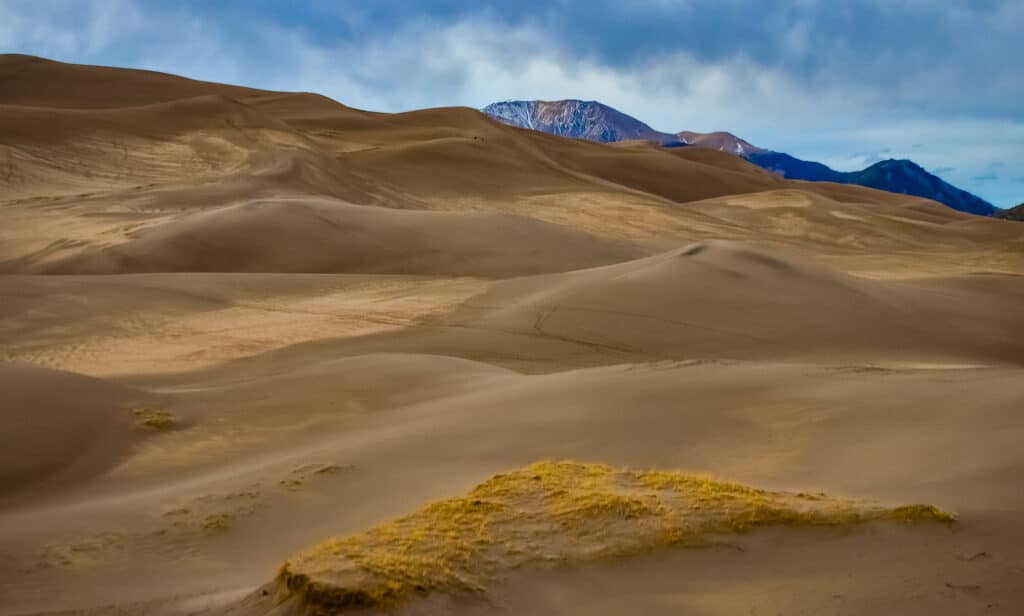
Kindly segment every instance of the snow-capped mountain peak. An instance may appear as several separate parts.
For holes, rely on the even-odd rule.
[[[677,135],[657,131],[646,124],[613,108],[598,102],[573,99],[554,101],[532,101],[516,100],[497,102],[484,107],[482,111],[497,120],[509,125],[541,131],[561,136],[604,142],[612,142],[630,140],[646,140],[665,145],[682,145]]]

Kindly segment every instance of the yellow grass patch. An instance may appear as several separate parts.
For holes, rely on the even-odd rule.
[[[174,415],[166,411],[148,408],[140,408],[132,410],[132,415],[138,427],[151,430],[162,431],[166,431],[174,429],[179,425]]]
[[[416,594],[481,590],[496,571],[524,565],[583,561],[634,554],[665,546],[695,544],[712,535],[743,532],[762,526],[782,525],[798,527],[854,524],[872,520],[953,522],[953,516],[927,504],[890,508],[817,494],[772,492],[679,471],[618,469],[600,464],[544,461],[492,477],[463,496],[431,503],[408,515],[352,535],[330,539],[289,559],[278,572],[279,598],[284,599],[297,595],[314,612],[392,605]]]

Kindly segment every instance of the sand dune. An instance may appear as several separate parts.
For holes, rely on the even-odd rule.
[[[145,272],[273,272],[423,274],[494,276],[524,275],[560,269],[574,269],[625,259],[636,250],[569,229],[516,216],[486,213],[419,212],[359,206],[323,199],[279,199],[269,202],[251,202],[188,215],[180,219],[142,231],[128,242],[46,265],[44,272],[67,274],[98,274]]]
[[[573,366],[670,359],[786,359],[832,363],[863,362],[881,365],[1021,363],[1024,359],[1024,331],[1013,309],[1024,297],[1020,278],[1010,276],[889,282],[854,277],[797,255],[777,253],[734,242],[705,241],[651,257],[585,270],[497,282],[453,311],[414,329],[346,339],[317,341],[268,360],[279,361],[309,353],[357,354],[383,349],[455,355],[531,371],[549,371]]]
[[[91,109],[114,108],[151,104],[214,94],[234,96],[260,92],[251,89],[199,81],[157,72],[68,64],[20,54],[5,54],[0,57],[0,78],[6,86],[0,99],[1,104],[62,108]]]
[[[177,234],[180,211],[223,208],[247,218],[246,202],[316,196],[387,208],[506,212],[568,226],[612,239],[651,242],[650,254],[702,238],[817,240],[823,252],[867,247],[866,238],[888,251],[926,246],[934,225],[975,224],[969,217],[921,200],[855,187],[785,181],[732,155],[708,150],[681,148],[664,150],[648,145],[613,147],[564,139],[502,125],[469,108],[448,108],[397,114],[366,113],[314,95],[270,93],[200,83],[152,73],[78,67],[8,55],[4,64],[19,95],[2,101],[6,142],[0,176],[8,222],[0,237],[0,262],[6,271],[22,271],[75,255],[82,247],[103,247],[122,242],[138,229],[170,224],[160,235]],[[810,211],[759,212],[750,208],[674,207],[688,202],[778,190],[799,190],[814,200],[826,198],[839,216],[864,218],[859,238],[835,237],[848,224],[817,225]],[[965,233],[979,253],[993,233],[1007,239],[996,246],[1004,272],[1024,262],[1019,233],[994,224]],[[58,104],[47,76],[53,73],[82,81]],[[90,99],[98,75],[124,90],[120,99],[108,84],[103,101]],[[616,204],[598,212],[589,202]],[[547,265],[546,272],[580,266]]]
[[[650,258],[544,280],[510,282],[473,301],[470,305],[492,307],[481,323],[504,329],[534,330],[538,335],[639,352],[657,357],[815,357],[826,361],[887,356],[940,353],[943,348],[953,357],[995,351],[998,358],[1024,361],[1024,333],[1007,305],[991,314],[957,315],[929,297],[915,296],[910,288],[859,279],[815,265],[805,259],[784,257],[733,243],[707,241]],[[985,322],[984,328],[971,328],[971,323]],[[973,339],[960,333],[969,331],[978,337]]]
[[[434,357],[356,358],[284,386],[291,377],[262,376],[245,383],[218,385],[207,376],[182,377],[167,406],[192,417],[194,427],[160,436],[111,476],[80,486],[73,517],[57,509],[36,510],[31,525],[15,512],[4,514],[4,544],[21,557],[14,567],[65,553],[32,551],[37,541],[63,538],[55,546],[92,545],[116,529],[95,520],[121,519],[110,542],[70,557],[73,564],[5,574],[5,593],[25,609],[161,599],[173,596],[258,587],[288,555],[331,536],[354,531],[412,510],[424,501],[457,494],[494,473],[541,458],[570,458],[707,471],[773,489],[819,491],[886,502],[939,502],[963,519],[957,532],[936,535],[905,529],[890,541],[894,549],[911,544],[954,569],[953,584],[976,584],[973,564],[955,560],[954,554],[992,553],[979,595],[988,601],[1012,579],[1016,558],[1005,512],[1021,507],[1014,477],[1022,462],[1013,442],[1021,436],[1014,411],[1024,399],[1013,370],[864,370],[763,363],[621,366],[530,377],[480,371],[444,361],[445,381],[427,376]],[[899,563],[898,551],[879,547],[870,530],[853,534],[873,555],[851,565],[856,581],[842,585],[851,601],[883,583],[895,594],[919,584],[933,589],[929,570],[874,569],[877,558]],[[787,534],[736,540],[756,560],[793,544]],[[850,531],[817,534],[819,559],[844,558]],[[627,561],[618,565],[622,592],[641,592],[642,580]],[[415,373],[428,377],[410,384],[400,399],[379,397],[391,382]],[[144,579],[161,573],[175,576],[174,589],[147,587]],[[790,588],[809,589],[817,582],[806,570]],[[677,572],[701,569],[702,558],[692,557]],[[64,591],[56,598],[43,590],[61,579]],[[336,465],[345,470],[317,474],[318,465]],[[225,524],[223,531],[203,529],[208,521]],[[756,604],[756,595],[743,595],[739,605]],[[19,539],[7,534],[14,528],[27,529]],[[840,567],[832,584],[852,571]],[[82,576],[70,583],[66,567]]]
[[[144,412],[147,396],[124,387],[72,373],[54,371],[18,363],[1,363],[0,368],[0,386],[5,391],[4,428],[0,437],[0,502],[10,506],[16,503],[11,497],[50,492],[79,484],[111,468],[130,451],[131,444],[144,436],[145,422],[155,417]]]
[[[725,152],[634,143],[603,145],[510,128],[466,107],[387,114],[358,110],[315,94],[267,92],[142,71],[69,65],[23,56],[0,56],[0,391],[0,613],[278,615],[328,603],[351,580],[405,600],[386,614],[570,613],[1015,613],[1021,602],[1023,473],[1024,343],[1024,225],[964,215],[933,202],[859,187],[784,180]],[[949,527],[886,514],[905,504],[930,504],[957,517]]]
[[[144,373],[152,375],[169,371],[192,370],[315,339],[349,337],[405,328],[448,312],[469,297],[484,290],[488,282],[479,279],[388,276],[266,274],[179,274],[96,276],[0,276],[0,344],[5,359],[103,377]]]
[[[127,189],[148,191],[158,186],[185,182],[184,195],[203,183],[246,180],[261,188],[271,179],[277,192],[283,187],[339,195],[353,195],[356,182],[344,168],[334,165],[315,143],[272,116],[261,113],[236,100],[219,94],[143,106],[114,109],[86,110],[4,106],[1,123],[12,144],[6,148],[6,171],[2,182],[11,195],[24,198],[59,195],[92,196],[96,193]],[[179,197],[174,204],[179,208],[197,199]]]

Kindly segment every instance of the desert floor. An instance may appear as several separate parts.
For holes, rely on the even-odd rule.
[[[393,115],[362,112],[314,95],[263,92],[146,72],[67,65],[21,56],[2,56],[0,68],[0,614],[292,614],[315,608],[283,593],[274,576],[291,555],[334,536],[346,535],[462,493],[492,476],[542,460],[574,460],[617,467],[683,469],[773,491],[822,493],[890,506],[927,502],[957,516],[954,524],[878,521],[861,524],[773,526],[630,555],[501,568],[474,592],[424,592],[389,609],[396,614],[793,614],[1019,614],[1024,606],[1024,224],[965,216],[930,201],[855,187],[787,181],[720,152],[577,142],[502,126],[467,108],[437,109]]]

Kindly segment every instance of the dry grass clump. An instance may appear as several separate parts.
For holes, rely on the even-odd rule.
[[[132,410],[132,415],[138,427],[151,430],[162,431],[166,431],[174,429],[179,425],[174,415],[166,411],[149,408],[140,408]]]
[[[927,504],[888,508],[817,494],[771,492],[678,471],[617,469],[601,464],[544,461],[492,477],[463,496],[432,503],[411,514],[352,535],[331,539],[295,556],[282,566],[277,577],[280,599],[298,595],[312,613],[331,613],[346,609],[392,605],[411,596],[436,591],[452,592],[481,590],[486,580],[502,569],[532,564],[581,561],[632,554],[664,546],[699,543],[712,534],[737,533],[768,525],[805,526],[844,525],[876,520],[953,522],[953,516]]]
[[[203,527],[205,530],[215,532],[227,530],[230,526],[233,519],[233,515],[226,513],[214,513],[206,516],[203,521]]]

